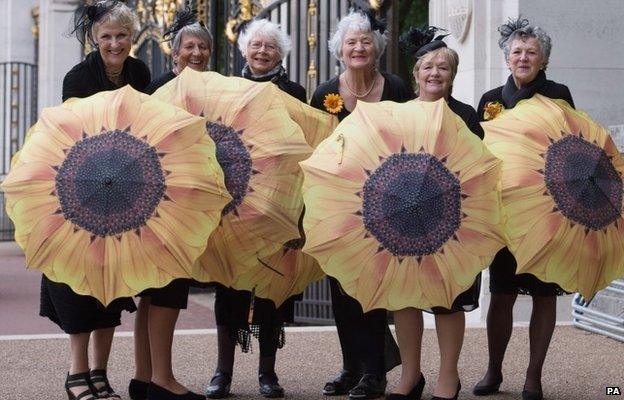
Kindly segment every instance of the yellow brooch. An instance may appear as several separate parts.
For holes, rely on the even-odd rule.
[[[329,93],[324,97],[323,105],[328,112],[332,114],[337,114],[341,112],[344,106],[344,102],[342,98],[339,94],[333,93]]]
[[[484,109],[484,119],[487,121],[494,119],[504,108],[502,104],[499,102],[489,102],[485,104]]]

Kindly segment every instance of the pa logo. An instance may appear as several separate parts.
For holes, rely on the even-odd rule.
[[[606,389],[606,395],[614,395],[621,396],[622,394],[620,387],[616,386],[607,386]]]

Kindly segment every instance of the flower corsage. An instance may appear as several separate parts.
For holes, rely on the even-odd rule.
[[[504,109],[503,105],[499,102],[495,101],[496,102],[487,102],[484,107],[484,120],[488,121],[493,119],[501,113]]]
[[[344,106],[344,102],[342,98],[339,94],[335,93],[328,93],[324,98],[323,105],[328,112],[332,114],[337,114],[341,112]]]

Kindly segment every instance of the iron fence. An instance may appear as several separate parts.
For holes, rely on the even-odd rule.
[[[0,123],[3,129],[0,141],[0,182],[4,179],[9,170],[12,157],[23,145],[26,132],[31,125],[37,120],[37,68],[35,64],[20,62],[2,62],[0,66],[0,104],[1,116]],[[14,228],[12,223],[6,214],[5,210],[4,195],[0,199],[0,241],[8,241],[13,240]]]

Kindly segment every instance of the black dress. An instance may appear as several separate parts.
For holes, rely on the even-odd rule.
[[[278,348],[282,348],[285,342],[284,331],[282,327],[285,322],[294,322],[294,302],[299,296],[293,296],[277,308],[271,300],[253,297],[249,291],[240,291],[217,284],[215,296],[215,318],[218,326],[227,326],[230,330],[232,336],[240,345],[243,352],[248,352],[251,346],[250,333],[259,339],[260,351],[260,356],[274,356]],[[280,89],[301,101],[306,103],[306,91],[302,86],[294,82],[290,81],[284,68],[280,66],[274,73],[260,77],[252,76],[249,68],[245,66],[242,72],[243,77],[258,82],[272,82]],[[253,302],[253,309],[250,319],[250,307]]]
[[[382,375],[401,363],[398,347],[387,325],[387,311],[379,309],[370,311],[364,314],[359,302],[345,293],[336,279],[329,277],[333,311],[343,356],[343,368],[355,373],[368,373],[378,375]],[[399,77],[389,73],[381,72],[385,80],[381,101],[388,100],[398,102],[405,102],[414,99],[414,91]],[[337,76],[318,86],[312,97],[310,105],[316,108],[327,112],[323,104],[325,96],[330,93],[339,94],[339,77]],[[342,120],[351,113],[344,108],[337,115],[338,119]]]
[[[150,95],[154,93],[158,89],[173,79],[177,76],[172,70],[161,75],[153,80],[145,89],[145,93]]]
[[[106,307],[93,297],[76,294],[68,285],[51,281],[46,276],[42,274],[40,305],[40,315],[48,318],[57,324],[65,333],[73,334],[90,332],[94,330],[119,326],[121,311],[125,310],[131,312],[135,311],[136,307],[132,298],[122,298],[115,300]],[[71,97],[84,98],[105,90],[113,90],[118,88],[108,80],[105,74],[104,64],[98,50],[87,55],[85,60],[73,67],[66,75],[63,81],[62,97],[63,101]],[[146,65],[139,60],[128,57],[124,63],[122,74],[123,81],[142,92],[150,81],[150,72]]]
[[[566,293],[555,283],[546,283],[531,274],[515,274],[517,266],[516,260],[506,246],[497,253],[490,267],[490,292],[497,294],[528,294],[534,296],[554,296]],[[521,100],[530,98],[537,93],[553,99],[563,99],[574,108],[574,103],[570,91],[566,86],[547,79],[544,72],[540,71],[536,79],[526,86],[520,89],[517,88],[511,75],[505,85],[491,90],[485,93],[480,100],[478,108],[479,118],[484,121],[484,108],[487,102],[499,102],[507,109],[513,108]]]

